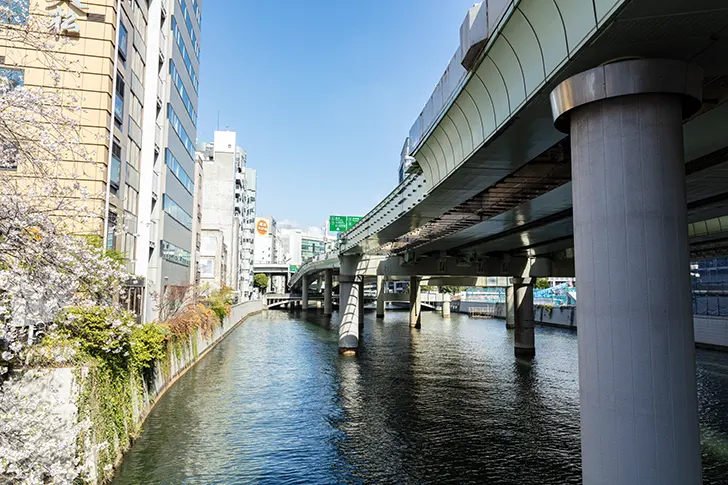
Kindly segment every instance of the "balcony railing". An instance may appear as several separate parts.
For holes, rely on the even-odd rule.
[[[155,152],[159,153],[161,149],[162,145],[162,128],[157,122],[155,130]]]
[[[154,171],[153,173],[152,188],[152,195],[155,200],[158,198],[159,191],[160,189],[160,177],[158,172]]]
[[[157,105],[160,110],[164,105],[164,101],[165,85],[164,81],[160,78],[158,78],[157,85]]]

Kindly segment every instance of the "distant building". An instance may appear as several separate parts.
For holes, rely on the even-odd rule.
[[[213,287],[219,288],[226,284],[226,279],[228,272],[228,250],[223,231],[216,229],[201,229],[201,244],[199,252],[200,284],[208,284]]]
[[[301,256],[303,262],[325,252],[325,244],[324,237],[308,236],[303,236],[301,243]]]
[[[191,283],[195,285],[200,285],[200,274],[199,261],[201,240],[202,220],[202,207],[203,181],[204,171],[202,158],[198,152],[196,159],[194,175],[195,187],[195,191],[193,201],[192,228],[193,242],[191,252],[190,279]]]
[[[294,266],[299,266],[304,263],[309,259],[317,255],[325,252],[326,244],[324,237],[307,233],[307,231],[299,228],[288,228],[278,229],[288,264]]]
[[[247,157],[245,151],[236,145],[236,133],[229,131],[215,131],[214,142],[198,145],[198,155],[202,160],[204,175],[204,189],[202,199],[202,231],[210,237],[210,231],[219,231],[222,235],[222,241],[226,248],[226,271],[220,280],[215,274],[212,281],[217,286],[223,284],[232,288],[240,298],[246,299],[249,295],[248,283],[250,278],[250,243],[245,241],[246,230],[244,226],[248,209],[245,166]],[[205,260],[206,276],[201,276],[201,280],[210,282],[209,261]],[[217,257],[221,257],[218,241]],[[221,265],[219,261],[214,266],[218,269]],[[204,258],[209,258],[210,254],[205,254]]]
[[[398,177],[398,182],[401,183],[407,175],[406,171],[411,166],[412,160],[407,158],[409,154],[410,148],[410,141],[409,137],[405,139],[403,147],[401,151],[399,168]]]
[[[285,228],[279,230],[282,243],[289,265],[296,266],[300,266],[303,258],[301,249],[303,236],[303,230],[296,228]]]
[[[240,269],[241,281],[240,293],[243,299],[247,300],[253,297],[254,293],[254,251],[255,229],[256,207],[257,185],[257,170],[245,167],[244,171],[245,179],[245,193],[244,191],[245,205],[242,214],[243,223],[242,242],[240,251],[241,255],[241,265]]]

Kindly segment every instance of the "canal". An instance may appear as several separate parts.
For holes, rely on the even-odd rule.
[[[251,318],[232,333],[162,398],[147,420],[142,434],[126,457],[113,484],[117,485],[236,484],[304,484],[459,483],[531,485],[580,483],[580,460],[576,334],[572,331],[542,327],[536,329],[537,358],[531,363],[517,362],[513,356],[512,334],[500,320],[477,320],[454,314],[450,321],[425,311],[421,330],[409,330],[407,312],[389,312],[384,322],[367,313],[359,357],[341,359],[337,353],[337,336],[330,319],[310,310],[307,314],[273,311]],[[698,350],[698,378],[705,485],[728,484],[728,353]]]

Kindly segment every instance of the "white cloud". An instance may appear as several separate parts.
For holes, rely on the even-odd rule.
[[[284,219],[277,223],[278,229],[299,229],[303,231],[304,235],[312,236],[317,237],[324,237],[324,229],[322,225],[321,227],[315,226],[305,226],[296,222],[288,219]]]

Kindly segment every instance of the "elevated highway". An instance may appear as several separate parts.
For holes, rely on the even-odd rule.
[[[343,237],[339,255],[304,265],[292,282],[306,287],[310,276],[322,269],[329,279],[338,266],[343,308],[340,329],[340,349],[344,354],[357,351],[360,291],[366,276],[409,276],[414,289],[424,276],[512,276],[514,282],[508,293],[514,314],[516,355],[533,357],[533,276],[577,276],[579,288],[578,304],[583,476],[585,484],[700,484],[701,478],[688,260],[728,253],[728,3],[724,0],[493,0],[473,6],[461,28],[461,44],[411,131],[407,143],[408,176]],[[420,322],[415,311],[410,324]]]

